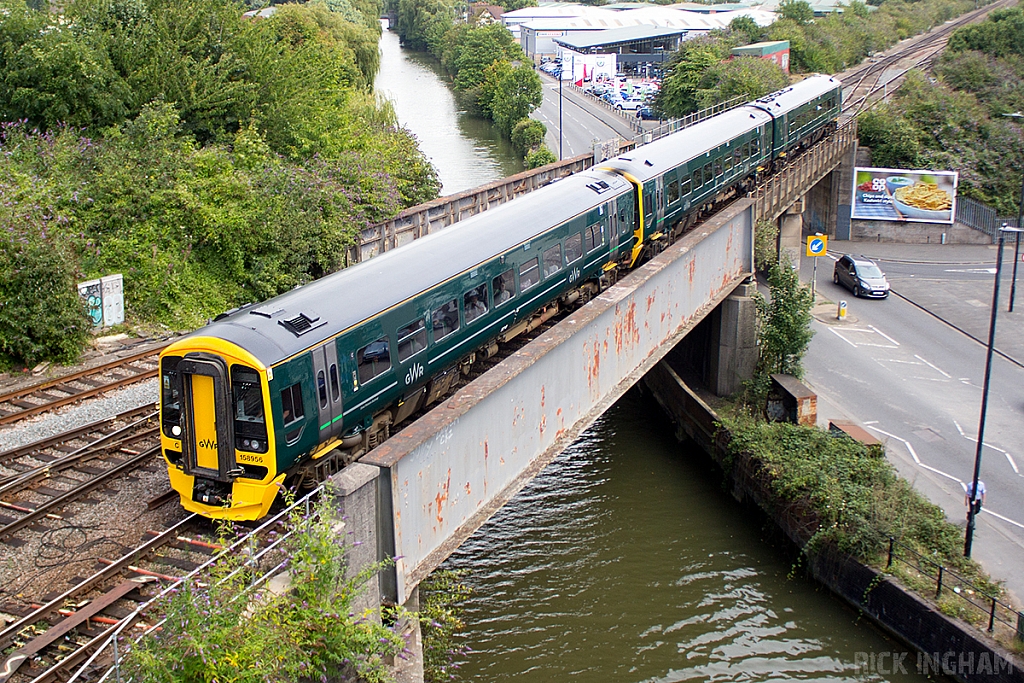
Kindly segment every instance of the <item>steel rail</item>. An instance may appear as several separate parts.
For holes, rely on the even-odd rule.
[[[0,404],[6,404],[4,408],[0,408],[0,425],[11,423],[23,418],[60,407],[108,391],[156,376],[158,368],[143,371],[121,379],[86,389],[80,389],[64,386],[76,381],[82,381],[90,377],[155,356],[170,342],[96,366],[78,371],[62,377],[25,387],[0,395]],[[30,404],[22,399],[48,390],[52,389],[69,394],[63,397],[42,396],[46,403],[38,404]]]
[[[5,538],[28,525],[50,514],[50,510],[60,507],[81,497],[126,471],[139,467],[160,451],[159,445],[148,450],[132,458],[76,488],[39,506],[28,513],[22,518],[0,528],[0,539]],[[0,506],[21,511],[19,508],[14,508],[11,504],[0,501]]]

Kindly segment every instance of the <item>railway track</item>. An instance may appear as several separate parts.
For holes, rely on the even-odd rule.
[[[840,75],[844,85],[843,117],[854,117],[870,109],[882,101],[901,84],[909,70],[930,67],[938,56],[945,48],[952,33],[957,29],[980,20],[993,10],[1014,5],[1017,0],[998,0],[993,3],[955,18],[910,41],[904,47],[893,52],[873,59]]]
[[[163,623],[161,598],[186,579],[205,581],[225,574],[211,571],[225,556],[244,554],[246,561],[233,569],[232,575],[245,571],[251,585],[258,585],[283,569],[286,558],[282,545],[292,533],[284,524],[295,509],[303,509],[309,515],[317,490],[225,546],[216,538],[209,521],[194,514],[161,533],[151,532],[148,540],[116,561],[101,559],[99,571],[63,593],[51,597],[46,602],[21,611],[17,620],[0,630],[0,651],[11,648],[5,659],[0,659],[0,683],[44,683],[98,679],[111,669],[118,656],[118,637],[128,640]]]
[[[9,424],[24,418],[54,409],[156,376],[158,369],[158,353],[168,342],[108,362],[61,377],[0,394],[0,425]]]
[[[193,515],[162,532],[151,532],[147,541],[116,560],[100,559],[95,573],[63,592],[49,597],[44,604],[0,606],[1,611],[16,615],[16,620],[0,629],[0,651],[12,648],[0,664],[0,683],[14,680],[36,682],[63,681],[96,650],[97,645],[140,606],[156,596],[162,589],[205,564],[222,547],[214,540],[208,521]],[[204,537],[195,537],[201,530]]]
[[[0,475],[0,542],[25,528],[48,519],[63,520],[74,513],[61,512],[71,503],[82,499],[93,491],[138,468],[158,462],[159,440],[155,406],[147,406],[64,434],[0,454],[0,468],[7,473]]]

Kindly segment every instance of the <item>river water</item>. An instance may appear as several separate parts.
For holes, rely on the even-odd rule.
[[[537,683],[571,680],[578,683],[706,681],[925,681],[916,671],[916,660],[800,573],[782,551],[767,542],[764,520],[739,506],[723,488],[721,476],[699,451],[679,445],[653,402],[631,391],[450,557],[443,568],[462,570],[473,594],[466,604],[464,643],[471,651],[461,658],[457,681]],[[418,135],[425,153],[437,166],[447,194],[474,187],[520,170],[513,157],[484,122],[461,113],[431,59],[399,49],[397,36],[385,30],[378,89],[392,92],[400,121]]]
[[[399,121],[416,136],[424,153],[437,169],[442,185],[442,195],[454,194],[522,171],[524,166],[508,142],[499,135],[489,120],[470,115],[460,109],[451,90],[447,87],[443,69],[430,54],[402,50],[397,33],[387,30],[386,20],[381,41],[381,68],[375,83],[376,91],[392,101]]]

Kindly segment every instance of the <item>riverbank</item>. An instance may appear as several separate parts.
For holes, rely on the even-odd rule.
[[[806,554],[808,574],[892,636],[912,647],[919,654],[916,661],[900,660],[900,666],[920,673],[945,675],[957,681],[979,680],[1021,683],[1024,679],[1024,659],[962,622],[948,617],[939,609],[902,585],[893,577],[862,563],[824,543]],[[728,447],[730,436],[720,425],[719,416],[700,396],[688,387],[667,361],[662,361],[643,380],[678,429],[677,436],[691,438],[725,471],[734,497],[755,504],[794,547],[804,549],[817,531],[817,523],[810,524],[806,511],[780,505],[771,488],[773,473],[749,453],[735,453]],[[887,666],[893,666],[894,653],[869,653],[869,661],[862,663],[866,672],[877,673],[879,661],[888,661]]]

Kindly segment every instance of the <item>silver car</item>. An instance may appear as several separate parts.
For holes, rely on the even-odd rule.
[[[834,283],[844,286],[849,289],[856,297],[885,298],[889,295],[890,286],[880,268],[871,260],[863,256],[845,255],[836,262],[833,277]]]

